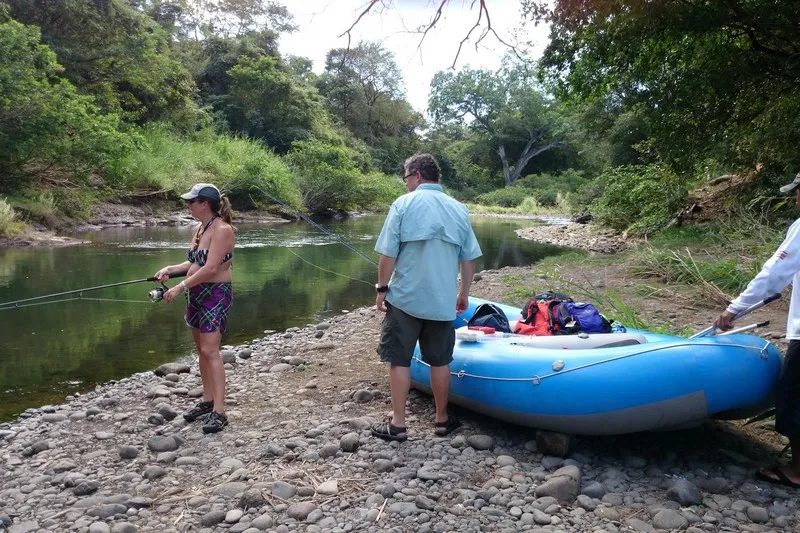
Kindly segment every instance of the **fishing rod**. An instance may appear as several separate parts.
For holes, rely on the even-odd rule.
[[[40,300],[60,297],[75,294],[79,294],[78,300],[82,297],[82,293],[90,291],[133,284],[145,282],[156,282],[159,280],[155,277],[149,277],[147,278],[139,279],[96,286],[40,296],[18,300],[0,303],[0,311],[13,308],[24,307],[30,305],[37,305],[26,303]],[[165,287],[162,282],[162,287],[150,291],[149,295],[151,300],[155,302],[161,299],[165,291]],[[170,274],[169,279],[186,276],[185,272],[178,274]],[[54,303],[52,302],[43,302],[46,303]]]
[[[252,185],[250,189],[256,189],[264,195],[279,205],[290,210],[300,218],[310,224],[319,231],[336,239],[343,245],[363,258],[377,268],[379,264],[372,258],[362,252],[346,240],[337,234],[325,228],[300,211],[268,193],[256,185]]]

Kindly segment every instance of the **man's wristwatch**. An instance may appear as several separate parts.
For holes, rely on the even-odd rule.
[[[375,285],[375,289],[377,293],[386,293],[388,290],[388,285],[380,285],[376,283]]]

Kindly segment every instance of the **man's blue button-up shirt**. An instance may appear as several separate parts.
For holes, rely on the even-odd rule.
[[[471,226],[467,207],[444,193],[439,184],[423,183],[413,192],[403,195],[392,204],[375,246],[375,252],[396,259],[395,269],[390,281],[386,301],[408,314],[422,319],[442,321],[454,320],[457,291],[457,283],[460,261],[473,260],[481,256],[481,251]]]

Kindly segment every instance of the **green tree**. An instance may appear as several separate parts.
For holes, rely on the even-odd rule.
[[[758,161],[793,170],[800,164],[800,132],[794,122],[800,111],[800,33],[796,30],[800,15],[800,3],[778,0],[673,1],[669,0],[610,0],[599,2],[557,0],[551,13],[542,10],[539,2],[525,1],[534,16],[551,20],[551,39],[542,59],[545,74],[560,96],[575,101],[585,102],[601,99],[614,102],[624,110],[634,110],[646,119],[657,157],[681,169],[691,169],[697,162],[711,157],[750,167]]]
[[[129,145],[129,138],[119,133],[117,127],[120,119],[115,115],[102,115],[89,97],[79,94],[71,83],[60,76],[62,70],[49,46],[42,44],[39,29],[13,21],[0,23],[0,190],[8,192],[29,182],[31,177],[53,166],[73,172],[75,178],[84,175],[91,169],[100,168],[123,153]]]
[[[330,129],[322,102],[315,88],[296,82],[291,75],[279,68],[278,60],[269,56],[254,57],[242,56],[237,64],[229,72],[231,80],[230,97],[235,108],[240,111],[238,115],[229,114],[229,123],[234,130],[242,132],[252,137],[261,138],[270,146],[281,152],[287,152],[294,141],[309,139],[314,136],[325,136]]]
[[[405,99],[401,74],[392,54],[378,43],[362,42],[355,47],[347,49],[333,49],[327,53],[325,72],[316,80],[316,86],[324,98],[328,111],[356,137],[368,145],[378,168],[384,172],[390,173],[399,171],[404,159],[417,150],[420,142],[416,131],[425,126],[421,115],[415,111]]]
[[[455,73],[441,71],[435,75],[431,83],[431,94],[429,100],[429,110],[438,124],[464,124],[491,144],[499,159],[506,186],[519,179],[529,162],[539,155],[563,145],[565,124],[554,102],[545,95],[525,65],[508,63],[498,72],[465,68]]]
[[[92,95],[104,112],[118,114],[126,120],[140,123],[155,120],[192,121],[194,85],[187,71],[170,54],[169,35],[149,17],[137,12],[122,0],[101,0],[90,2],[83,0],[2,0],[10,6],[12,17],[25,24],[39,26],[43,42],[51,46],[64,70],[63,75],[82,92]]]

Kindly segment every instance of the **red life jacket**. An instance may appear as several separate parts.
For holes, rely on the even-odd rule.
[[[543,301],[534,299],[530,301],[522,319],[518,321],[513,332],[517,334],[544,336],[559,334],[560,328],[555,316],[555,308],[562,300],[549,300]]]

